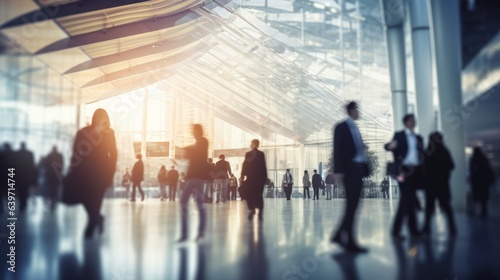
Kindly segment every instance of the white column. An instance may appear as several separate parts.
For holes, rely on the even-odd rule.
[[[146,158],[146,154],[147,130],[147,121],[148,101],[148,89],[144,88],[143,104],[143,108],[142,112],[143,116],[142,122],[141,133],[141,150],[142,158],[144,159]]]
[[[461,47],[459,5],[459,0],[428,0],[430,12],[432,17],[431,27],[436,66],[441,119],[441,125],[444,136],[444,140],[448,147],[451,153],[455,163],[455,169],[451,176],[452,202],[456,210],[464,210],[466,205],[466,180],[465,145],[463,121],[459,114],[455,113],[453,108],[462,106],[461,75]]]
[[[402,119],[407,111],[407,94],[406,71],[405,45],[403,28],[404,10],[401,0],[381,0],[384,20],[386,27],[386,35],[389,63],[389,67],[391,83],[392,99],[393,113],[394,129],[399,130],[403,128]]]
[[[422,0],[411,0],[408,2],[410,10],[412,37],[412,46],[415,82],[417,113],[417,125],[419,133],[424,137],[424,143],[427,139],[429,134],[436,129],[435,121],[433,97],[432,70],[432,56],[430,38],[428,10],[426,1]]]

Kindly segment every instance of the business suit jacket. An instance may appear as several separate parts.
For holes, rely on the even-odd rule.
[[[322,185],[322,180],[321,175],[317,174],[314,174],[312,177],[312,182],[313,188],[320,188]]]
[[[403,130],[395,133],[392,141],[397,141],[398,144],[396,149],[392,151],[395,162],[398,168],[398,170],[402,170],[401,167],[404,160],[408,152],[408,144],[406,136],[405,130]],[[425,158],[424,157],[425,155],[423,143],[423,139],[420,135],[416,134],[417,142],[417,148],[419,163],[423,163]],[[389,151],[388,147],[390,143],[384,145],[385,150]]]
[[[136,183],[139,182],[143,181],[144,177],[144,165],[142,160],[138,160],[134,165],[134,166],[132,170],[131,181]]]
[[[250,185],[254,185],[263,188],[265,183],[267,179],[267,170],[264,153],[257,149],[253,149],[245,154],[245,160],[243,164],[241,176],[247,178],[245,182]]]
[[[355,158],[356,154],[356,149],[352,135],[348,125],[346,121],[343,121],[335,126],[334,133],[334,144],[333,151],[334,165],[333,167],[334,173],[340,173],[345,174],[348,170],[349,166],[353,163],[353,159]],[[370,170],[368,170],[368,165],[366,165],[365,177],[369,176]]]

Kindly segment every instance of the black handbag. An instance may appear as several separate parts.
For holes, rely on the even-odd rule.
[[[248,196],[248,187],[246,182],[244,181],[242,181],[240,185],[240,187],[238,187],[238,191],[242,200],[246,200]]]

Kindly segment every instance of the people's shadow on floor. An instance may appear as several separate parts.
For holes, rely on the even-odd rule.
[[[358,273],[358,269],[356,265],[356,258],[360,255],[355,253],[347,252],[342,252],[332,256],[332,259],[337,262],[342,272],[343,276],[341,279],[356,280],[360,279]]]
[[[100,251],[100,246],[98,242],[94,241],[90,241],[85,244],[83,260],[82,262],[79,262],[74,252],[64,254],[59,257],[59,280],[86,280],[90,279],[97,280],[104,279],[102,273]]]
[[[269,261],[266,254],[266,247],[265,238],[263,232],[263,226],[260,222],[256,227],[252,227],[252,231],[245,235],[245,240],[243,241],[246,245],[248,249],[248,253],[243,256],[240,262],[241,272],[243,272],[239,275],[240,279],[254,280],[257,279],[261,280],[265,280],[269,279],[268,272],[268,267]]]
[[[208,249],[206,244],[197,244],[190,247],[181,247],[178,249],[179,259],[179,264],[178,279],[181,280],[193,279],[200,280],[206,279],[206,273],[205,269],[206,265],[206,253]],[[194,278],[189,276],[189,271],[194,271],[195,273]],[[191,264],[189,260],[195,260],[197,261]],[[196,256],[195,258],[189,256],[191,255]]]

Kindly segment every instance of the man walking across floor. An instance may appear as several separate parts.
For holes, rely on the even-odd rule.
[[[215,171],[216,179],[218,183],[218,190],[216,196],[216,203],[225,203],[228,198],[228,194],[229,176],[232,172],[231,171],[230,163],[226,161],[225,162],[225,157],[223,154],[219,155],[219,160],[215,165]]]
[[[353,227],[356,211],[358,207],[363,180],[362,179],[369,176],[368,161],[362,137],[357,126],[354,121],[359,118],[358,105],[354,102],[350,102],[346,107],[349,117],[347,120],[336,125],[334,129],[333,151],[334,163],[334,176],[337,182],[343,181],[345,186],[346,194],[346,205],[343,219],[335,234],[332,236],[331,241],[340,245],[350,252],[363,253],[367,252],[367,249],[360,247],[355,240]]]
[[[293,185],[293,177],[290,172],[290,169],[286,169],[286,172],[283,177],[283,186],[286,197],[286,200],[290,200],[291,198],[292,189]]]
[[[422,183],[424,154],[423,139],[420,135],[415,134],[414,130],[416,125],[416,121],[413,114],[408,114],[404,116],[403,121],[405,128],[401,131],[395,133],[392,141],[383,146],[388,151],[392,151],[395,162],[398,168],[399,174],[397,178],[399,184],[400,194],[400,199],[398,209],[394,221],[392,232],[393,237],[401,239],[404,237],[400,235],[401,229],[404,219],[407,218],[408,227],[409,231],[412,236],[417,236],[420,234],[417,228],[415,208],[416,202],[416,189]]]

